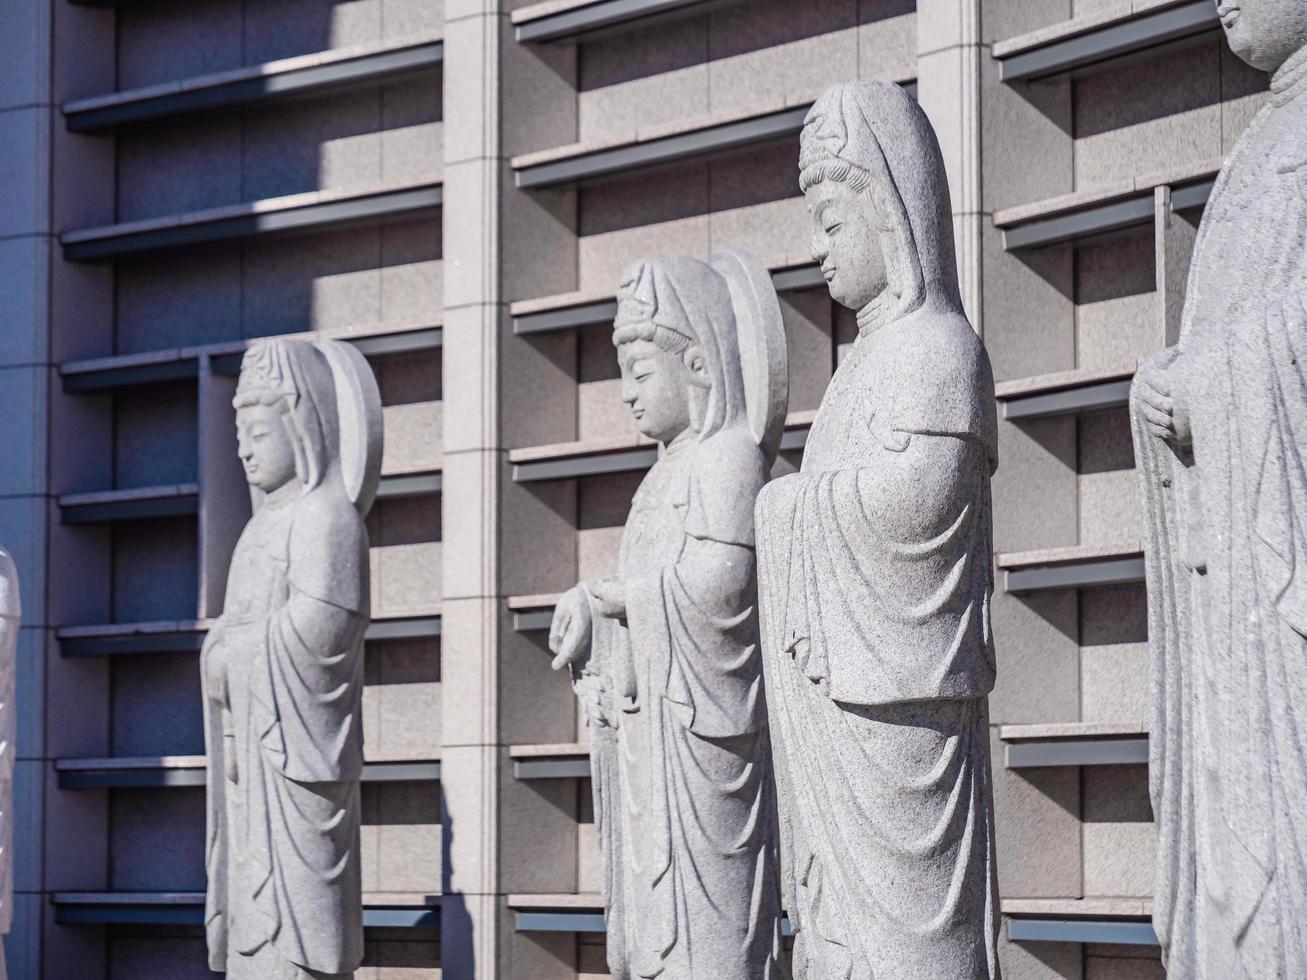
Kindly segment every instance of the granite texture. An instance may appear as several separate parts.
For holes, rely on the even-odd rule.
[[[722,252],[707,263],[679,256],[638,261],[623,274],[613,338],[621,371],[622,399],[630,407],[640,433],[661,443],[664,451],[635,494],[622,536],[617,576],[581,583],[560,597],[549,637],[556,669],[569,665],[589,729],[595,821],[602,853],[609,969],[616,979],[664,976],[687,980],[754,980],[784,976],[775,801],[757,630],[753,506],[778,451],[788,396],[787,351],[780,309],[766,268],[747,252]]]
[[[1131,402],[1141,502],[1145,518],[1152,700],[1150,785],[1157,830],[1154,922],[1171,975],[1203,979],[1307,976],[1307,864],[1301,846],[1307,835],[1307,750],[1302,739],[1307,681],[1307,584],[1302,523],[1307,512],[1307,469],[1300,450],[1307,437],[1307,252],[1307,7],[1291,0],[1245,1],[1220,7],[1225,33],[1236,56],[1271,75],[1271,97],[1235,146],[1208,202],[1195,246],[1177,344],[1154,357],[1136,375]]]
[[[801,139],[800,184],[810,205],[812,250],[836,302],[857,312],[858,337],[833,378],[810,431],[801,469],[764,487],[756,511],[763,649],[779,791],[787,908],[795,931],[794,972],[796,978],[997,977],[998,918],[987,698],[996,678],[988,607],[992,589],[990,477],[998,462],[994,390],[989,359],[961,309],[947,186],[938,142],[924,112],[900,87],[881,83],[846,83],[829,89],[809,112]]]
[[[15,811],[13,786],[17,728],[16,721],[16,655],[21,619],[21,609],[19,583],[16,567],[10,555],[0,546],[0,980],[5,980],[6,973],[3,936],[10,932],[13,920],[14,888],[13,840]]]
[[[363,763],[361,708],[364,636],[370,620],[368,537],[364,521],[377,489],[382,451],[381,402],[372,370],[356,349],[343,343],[272,340],[253,345],[244,358],[234,401],[240,456],[251,490],[254,514],[241,536],[231,563],[223,614],[208,633],[202,657],[208,777],[206,922],[210,968],[241,980],[321,980],[353,976],[363,956],[359,781]]]

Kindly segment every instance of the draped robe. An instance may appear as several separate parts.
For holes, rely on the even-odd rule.
[[[212,969],[241,980],[312,980],[354,976],[363,952],[359,831],[362,754],[361,703],[364,634],[370,613],[366,532],[361,518],[334,481],[290,501],[266,501],[241,534],[231,563],[223,616],[212,630],[203,655],[209,792],[206,920]]]
[[[757,641],[752,503],[768,475],[764,457],[741,422],[702,440],[676,444],[652,467],[635,496],[623,536],[619,565],[627,596],[626,623],[594,617],[591,655],[575,681],[589,723],[595,815],[603,855],[609,969],[617,979],[664,977],[668,980],[764,980],[778,976],[780,906],[768,735]]]
[[[1272,81],[1272,96],[1237,144],[1217,182],[1203,218],[1192,262],[1179,341],[1166,374],[1192,437],[1191,447],[1177,450],[1148,433],[1134,404],[1134,437],[1145,520],[1152,700],[1150,785],[1159,841],[1153,919],[1171,975],[1205,980],[1307,976],[1307,626],[1307,210],[1307,51],[1299,51]]]
[[[992,376],[986,355],[963,316],[918,311],[862,334],[832,379],[808,438],[801,471],[769,483],[757,501],[760,600],[768,703],[781,799],[784,893],[795,934],[794,976],[809,980],[959,980],[998,977],[993,953],[998,923],[986,700],[995,676],[989,621],[991,526],[989,479],[997,458]],[[904,452],[919,453],[915,485],[896,485],[891,474]]]

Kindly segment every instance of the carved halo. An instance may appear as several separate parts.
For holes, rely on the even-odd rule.
[[[788,404],[788,350],[781,312],[771,277],[761,262],[749,252],[730,250],[713,255],[709,263],[728,283],[736,320],[747,415],[751,433],[769,461],[774,461],[778,453]]]
[[[331,368],[335,389],[340,438],[339,453],[340,469],[346,492],[360,514],[366,516],[375,498],[379,484],[383,446],[382,405],[374,374],[362,354],[351,344],[325,339],[314,345],[322,352]]]

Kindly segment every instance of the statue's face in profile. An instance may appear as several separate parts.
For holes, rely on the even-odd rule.
[[[1243,61],[1262,71],[1275,72],[1293,54],[1307,44],[1307,3],[1302,0],[1224,0],[1217,6],[1223,28],[1232,51]]]
[[[686,356],[699,356],[693,347],[683,354],[668,353],[650,341],[636,340],[619,345],[618,356],[622,379],[622,399],[630,408],[635,418],[637,429],[645,436],[666,443],[687,429],[691,423],[689,393],[695,378]]]
[[[879,229],[875,226],[870,198],[842,181],[823,180],[806,190],[811,232],[810,248],[814,259],[820,264],[832,298],[846,308],[860,310],[882,293],[889,285]]]
[[[247,482],[267,493],[275,491],[296,477],[294,448],[278,407],[258,404],[237,408],[236,419],[238,443],[238,453],[245,471]]]

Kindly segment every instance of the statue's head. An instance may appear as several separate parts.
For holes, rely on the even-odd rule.
[[[689,429],[702,437],[743,416],[744,404],[730,290],[724,278],[708,264],[681,256],[638,261],[625,270],[618,295],[618,309],[613,336],[622,376],[622,397],[635,417],[637,429],[646,436],[665,444]]]
[[[1223,0],[1218,7],[1223,29],[1233,53],[1251,66],[1263,71],[1274,73],[1295,53],[1307,46],[1307,3],[1302,0]]]
[[[801,136],[799,183],[809,205],[811,254],[820,265],[833,299],[856,312],[878,304],[899,315],[919,307],[931,292],[958,304],[948,191],[942,161],[932,128],[917,103],[898,86],[884,83],[841,83],[827,90],[808,113]]]
[[[243,358],[235,398],[238,451],[249,484],[271,495],[294,480],[305,490],[319,485],[331,463],[330,449],[338,440],[332,371],[323,354],[307,342],[273,339],[250,346]]]

